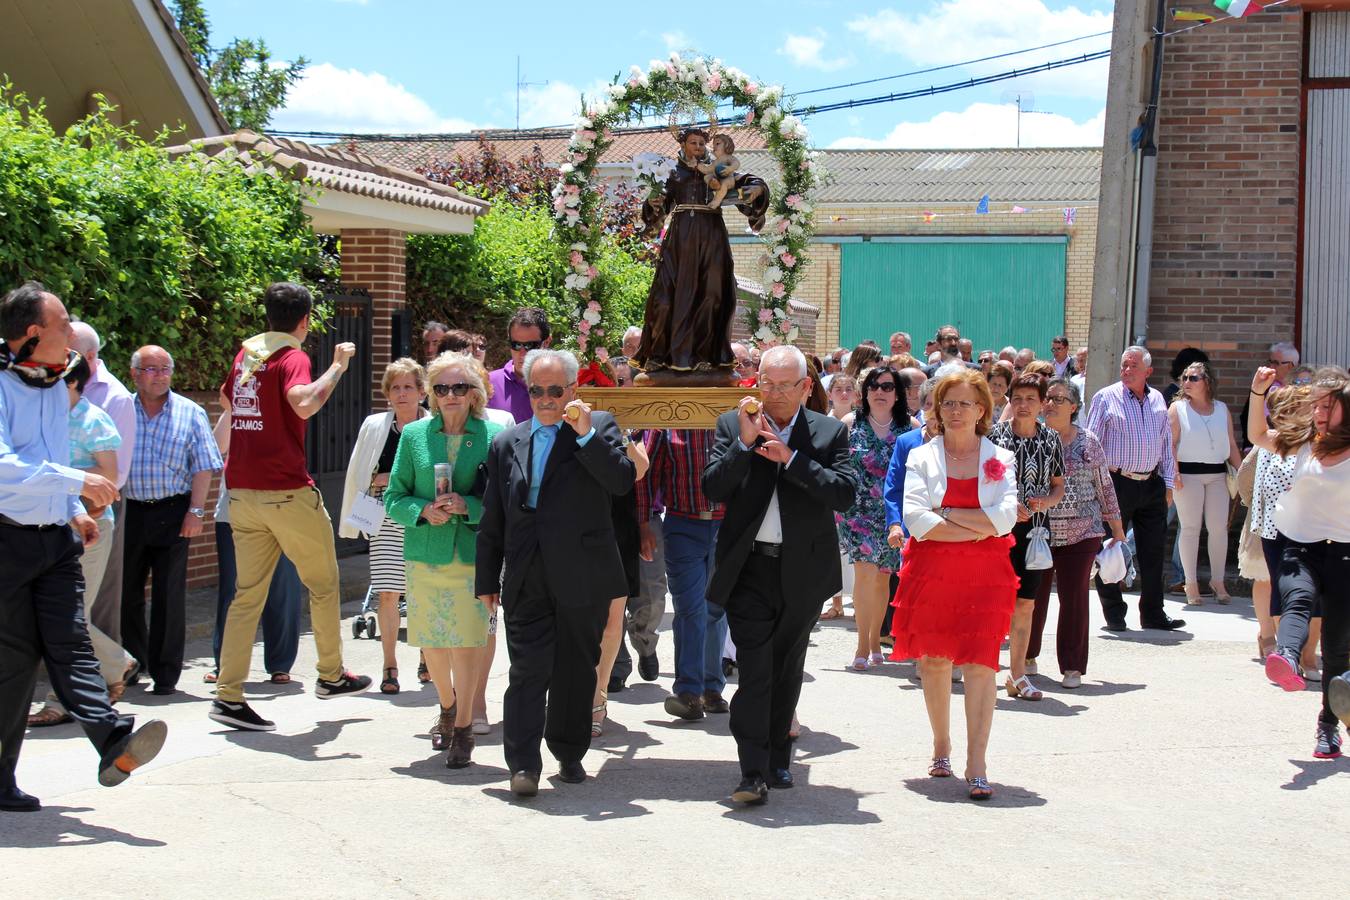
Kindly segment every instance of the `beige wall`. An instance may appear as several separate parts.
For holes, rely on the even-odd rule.
[[[816,213],[818,236],[882,235],[1068,235],[1064,332],[1074,347],[1087,344],[1098,211],[1095,205],[1077,205],[1075,225],[1065,227],[1062,205],[1015,215],[998,213],[976,217],[971,204],[914,207],[898,205],[877,207],[821,206]],[[834,348],[839,338],[840,245],[813,241],[810,248],[809,267],[794,297],[819,308],[820,315],[813,349],[819,354]],[[736,271],[743,276],[759,281],[764,267],[759,260],[765,251],[759,243],[732,244]],[[728,231],[732,236],[745,235],[745,221],[739,214],[727,211]],[[932,224],[924,224],[920,217],[926,210],[939,216]],[[925,336],[913,335],[921,351]],[[909,330],[904,322],[896,322],[895,330]],[[1041,356],[1048,352],[1048,348],[1036,348]]]

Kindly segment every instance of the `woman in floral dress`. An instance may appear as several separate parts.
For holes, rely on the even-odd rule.
[[[857,633],[857,648],[850,668],[858,672],[882,664],[881,628],[889,593],[890,574],[899,569],[902,551],[887,544],[884,483],[896,438],[912,427],[905,399],[906,381],[892,366],[882,365],[869,370],[862,383],[860,409],[842,420],[849,427],[851,459],[859,476],[858,489],[854,506],[837,519],[841,543],[854,569],[854,610]]]

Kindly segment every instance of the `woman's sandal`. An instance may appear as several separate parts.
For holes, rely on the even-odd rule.
[[[419,657],[419,663],[417,671],[417,678],[420,683],[425,684],[431,681],[431,677],[427,668],[424,658]]]
[[[1211,580],[1211,588],[1214,592],[1216,596],[1216,600],[1219,605],[1230,605],[1233,599],[1226,589],[1226,585],[1222,582],[1216,583]]]
[[[593,719],[591,723],[591,734],[592,738],[600,737],[603,733],[603,725],[607,712],[607,701],[593,707],[592,712],[593,717],[597,714],[601,715],[599,720]]]
[[[1200,594],[1198,585],[1186,584],[1184,587],[1185,601],[1188,606],[1201,606],[1205,604]]]
[[[1043,699],[1043,692],[1033,684],[1025,674],[1015,679],[1009,678],[1005,685],[1009,697],[1018,698],[1030,701],[1038,701]]]
[[[969,799],[977,801],[987,801],[993,798],[993,791],[986,777],[976,777],[966,779],[970,786]]]
[[[218,677],[218,671],[209,671],[203,674],[203,682],[205,683],[212,684],[217,683]]]
[[[384,669],[384,677],[380,685],[380,691],[382,694],[397,695],[400,691],[400,685],[397,676],[398,671],[397,667],[389,667]]]
[[[440,751],[447,747],[453,730],[456,716],[456,703],[448,708],[442,706],[430,731],[433,750]]]
[[[822,612],[819,618],[824,621],[839,619],[844,617],[844,611],[842,606],[832,606]]]
[[[952,777],[954,773],[951,767],[950,757],[942,757],[934,756],[928,770],[928,776],[936,778],[941,778]]]
[[[856,672],[863,672],[867,670],[869,665],[867,656],[857,656],[849,665],[849,669]]]

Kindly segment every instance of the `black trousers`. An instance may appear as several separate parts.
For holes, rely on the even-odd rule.
[[[1320,600],[1322,623],[1323,691],[1322,722],[1330,725],[1339,721],[1329,706],[1326,690],[1332,680],[1345,672],[1350,664],[1350,544],[1327,541],[1305,544],[1286,539],[1281,563],[1277,574],[1283,610],[1277,636],[1277,647],[1297,658],[1308,639],[1310,618],[1314,616],[1314,605]]]
[[[792,747],[788,735],[802,685],[804,664],[811,631],[818,618],[822,598],[785,597],[779,559],[751,553],[725,606],[731,636],[736,648],[739,682],[730,704],[730,729],[736,740],[742,776],[767,776],[772,769],[789,768]]]
[[[39,530],[0,525],[0,790],[15,786],[15,775],[40,662],[45,664],[52,687],[64,707],[81,725],[101,757],[132,730],[132,718],[119,716],[108,702],[107,690],[90,642],[83,612],[84,581],[80,563],[82,545],[68,526]]]
[[[190,497],[186,494],[151,503],[127,500],[121,623],[123,647],[138,661],[157,686],[174,687],[183,667],[185,636],[185,600],[189,539],[180,536],[183,520],[189,507]],[[145,586],[147,577],[151,580],[150,611],[148,631],[145,612]]]
[[[510,771],[542,772],[541,738],[559,762],[580,761],[589,748],[591,737],[591,710],[600,655],[600,645],[608,614],[609,598],[581,603],[559,594],[536,549],[525,566],[524,584],[504,609],[506,642],[510,661],[508,686],[504,695],[503,738],[505,760]]]
[[[1113,472],[1111,476],[1120,508],[1123,528],[1127,531],[1133,526],[1136,552],[1135,563],[1140,582],[1139,616],[1143,627],[1161,622],[1165,615],[1163,604],[1163,566],[1165,555],[1167,519],[1166,487],[1161,475],[1155,474],[1146,481],[1137,481]],[[1108,622],[1123,623],[1128,609],[1119,584],[1104,584],[1098,576],[1095,580],[1104,614]]]

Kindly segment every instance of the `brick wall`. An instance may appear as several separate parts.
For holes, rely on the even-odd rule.
[[[1097,205],[1068,202],[1063,206],[1076,206],[1075,225],[1066,227],[1061,206],[1013,215],[973,216],[973,204],[913,206],[903,204],[869,207],[823,205],[816,210],[819,236],[892,235],[1068,235],[1064,332],[1074,347],[1087,344],[1090,314],[1097,221]],[[801,343],[822,355],[838,345],[840,326],[840,244],[812,241],[809,250],[809,266],[794,297],[818,308],[820,313],[813,344]],[[739,274],[757,280],[763,268],[758,259],[764,251],[759,243],[737,243],[732,246],[734,263]],[[744,218],[728,210],[728,231],[734,235],[745,234]],[[939,215],[931,225],[916,217],[927,211]],[[895,322],[895,330],[913,330],[903,322]]]
[[[1196,29],[1168,42],[1163,74],[1158,137],[1159,148],[1148,327],[1149,347],[1154,351],[1155,383],[1163,382],[1176,351],[1189,344],[1205,349],[1216,365],[1222,398],[1241,402],[1253,368],[1265,360],[1270,342],[1295,339],[1296,272],[1301,68],[1303,24],[1301,12],[1260,14],[1227,26]]]
[[[385,369],[391,360],[392,316],[395,311],[404,308],[406,301],[406,267],[405,260],[406,236],[404,232],[382,229],[344,229],[341,233],[341,272],[343,284],[350,288],[362,288],[369,292],[373,301],[372,354],[372,404],[376,409],[384,405],[380,384]]]
[[[193,539],[189,545],[188,568],[188,590],[213,586],[217,583],[217,566],[214,535],[215,523],[214,514],[222,481],[222,477],[218,474],[213,480],[205,507],[207,513],[201,535]],[[187,392],[186,395],[206,409],[210,422],[214,426],[221,413],[218,392]]]

